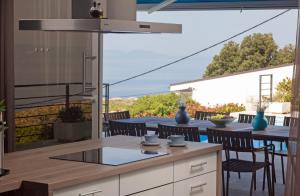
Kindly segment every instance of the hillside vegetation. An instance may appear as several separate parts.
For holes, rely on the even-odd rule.
[[[129,99],[127,102],[126,99],[118,100],[114,100],[110,101],[110,111],[116,111],[129,110],[132,117],[156,116],[163,117],[175,117],[179,104],[180,96],[174,93],[169,93],[167,94],[153,95],[141,97],[136,100]],[[200,111],[219,112],[226,113],[244,111],[245,107],[242,105],[231,103],[222,105],[218,105],[214,107],[206,107],[194,101],[189,97],[185,97],[187,111],[192,118],[196,111]]]

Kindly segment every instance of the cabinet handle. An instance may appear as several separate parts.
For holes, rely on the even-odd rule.
[[[195,168],[196,167],[204,167],[202,166],[207,165],[207,162],[202,162],[204,163],[194,164],[196,165],[191,165],[191,169]]]
[[[86,76],[86,69],[87,65],[86,60],[95,60],[96,58],[96,56],[87,56],[85,52],[83,52],[83,57],[82,55],[83,60],[82,65],[83,63],[82,77],[83,81],[82,82],[82,91],[83,95],[86,95],[86,91],[87,91],[89,87],[87,87],[86,80],[87,79]],[[91,87],[92,90],[94,90],[96,89]]]
[[[191,187],[190,193],[191,192],[195,192],[195,188],[198,192],[200,188],[200,191],[202,187],[207,185],[207,183],[203,183],[198,185],[192,186]]]
[[[79,194],[79,196],[83,196],[94,195],[94,194],[104,192],[101,190],[95,190],[90,192],[84,193]]]

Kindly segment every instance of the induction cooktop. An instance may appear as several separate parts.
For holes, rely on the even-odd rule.
[[[169,154],[166,152],[156,151],[152,151],[140,149],[130,149],[110,147],[102,147],[104,148],[100,148],[68,154],[67,154],[51,157],[49,158],[54,159],[82,162],[89,163],[108,165],[115,166],[121,165],[152,158],[163,156]]]

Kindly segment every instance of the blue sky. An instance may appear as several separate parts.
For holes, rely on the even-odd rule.
[[[143,21],[152,21],[159,22],[178,23],[183,25],[183,34],[153,34],[133,35],[107,34],[104,38],[104,81],[111,83],[131,76],[172,61],[213,44],[248,28],[283,11],[284,10],[265,10],[257,11],[243,10],[242,12],[237,10],[233,11],[191,11],[157,12],[150,15],[144,12],[138,13],[138,20]],[[194,57],[165,69],[111,88],[111,93],[113,97],[118,97],[168,91],[169,84],[173,83],[201,78],[203,71],[214,56],[222,47],[221,45]],[[289,43],[295,43],[296,37],[297,10],[293,10],[278,18],[254,30],[233,40],[239,42],[247,35],[257,32],[266,33],[272,33],[275,40],[280,48]]]

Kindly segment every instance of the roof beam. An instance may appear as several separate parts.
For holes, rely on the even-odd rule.
[[[186,1],[181,0],[177,0],[175,3],[171,4],[160,9],[160,10],[164,11],[191,10],[236,10],[245,9],[298,9],[298,0],[250,0],[246,1],[242,0],[238,1],[226,0],[189,0],[191,1],[185,0]],[[137,0],[138,6],[138,10],[147,11],[156,5],[158,1],[144,0]]]
[[[177,0],[166,0],[161,3],[157,5],[156,5],[148,10],[149,15],[150,14],[156,11],[158,11],[166,7],[171,4],[172,4]]]

